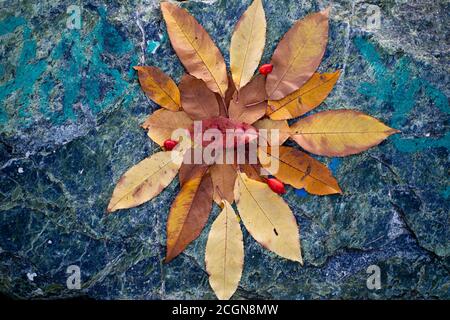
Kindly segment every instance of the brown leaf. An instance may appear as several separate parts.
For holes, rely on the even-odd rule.
[[[290,134],[290,129],[288,124],[286,120],[277,121],[266,118],[257,121],[252,125],[258,129],[263,129],[267,130],[267,142],[270,146],[281,145],[289,138]],[[273,141],[272,136],[272,130],[278,130],[278,134],[279,138],[277,141]]]
[[[180,109],[180,93],[177,86],[173,80],[159,69],[151,66],[135,66],[134,69],[138,71],[139,82],[143,90],[149,98],[162,107],[172,111],[176,111]]]
[[[270,100],[280,100],[298,89],[309,80],[319,65],[321,61],[325,51],[328,38],[328,22],[329,8],[320,12],[311,14],[301,20],[297,21],[294,25],[284,36],[279,43],[272,57],[273,71],[267,76],[266,88],[267,94]]]
[[[318,155],[331,156],[345,156],[359,153],[377,145],[389,136],[400,131],[391,128],[374,118],[361,112],[350,110],[331,110],[317,113],[301,119],[291,126],[291,136],[301,147],[310,152]]]
[[[262,172],[261,171],[262,167],[258,161],[258,164],[240,164],[239,166],[242,172],[246,174],[250,179],[262,182],[265,182],[265,178],[262,176]]]
[[[231,77],[231,75],[228,75],[228,84],[229,82],[228,88],[226,92],[224,100],[219,94],[215,94],[219,105],[220,112],[219,110],[220,116],[228,117],[228,107],[232,99],[233,95],[236,90],[235,86]]]
[[[230,203],[234,203],[234,188],[236,177],[236,169],[235,165],[231,164],[215,164],[210,167],[210,171],[212,179],[214,191],[214,195],[213,196],[214,200],[217,204],[221,204],[223,199]]]
[[[146,120],[142,125],[143,129],[148,130],[148,136],[154,141],[158,144],[162,146],[167,139],[171,139],[172,133],[176,130],[181,128],[189,130],[192,125],[192,121],[187,114],[183,111],[174,112],[163,109],[159,109],[149,116]]]
[[[211,176],[206,173],[207,169],[196,172],[183,186],[172,204],[169,214],[167,224],[167,249],[165,262],[169,262],[180,253],[194,240],[198,237],[207,222],[212,206],[212,197],[213,193]]]
[[[185,10],[167,2],[162,2],[161,8],[171,43],[175,51],[188,72],[195,77],[203,80],[208,88],[224,97],[228,84],[226,66],[222,55],[208,34],[198,22]]]
[[[292,119],[300,116],[312,110],[321,104],[327,97],[333,88],[340,75],[340,71],[339,70],[333,73],[326,73],[322,74],[316,73],[299,89],[281,100],[275,101],[269,100],[266,114],[272,119],[277,120]]]
[[[310,193],[318,195],[325,195],[338,193],[342,192],[336,180],[332,175],[331,171],[323,164],[305,153],[290,147],[280,146],[278,155],[272,153],[271,147],[267,148],[266,152],[261,148],[258,149],[258,155],[262,166],[278,179],[285,183],[289,184],[298,189],[303,188]],[[273,161],[278,161],[278,170],[271,170],[271,165]]]
[[[181,94],[181,102],[183,110],[187,113],[192,120],[200,120],[209,118],[219,116],[219,106],[213,92],[208,89],[203,81],[192,76],[185,74],[182,78],[179,87]]]
[[[235,92],[232,100],[231,100],[228,113],[230,118],[246,123],[251,124],[264,116],[268,102],[265,99],[265,77],[262,75],[258,75],[243,88],[239,92]]]
[[[265,15],[261,0],[255,0],[248,8],[241,17],[237,23],[231,39],[230,50],[230,69],[233,76],[233,80],[238,90],[246,85],[251,79],[255,71],[258,66],[264,49],[266,33],[266,22]]]

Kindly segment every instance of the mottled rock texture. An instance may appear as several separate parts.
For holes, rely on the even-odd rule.
[[[1,1],[0,9],[0,293],[17,298],[62,298],[78,296],[106,299],[213,299],[204,265],[204,248],[211,221],[219,213],[216,206],[205,231],[186,251],[168,265],[164,264],[166,220],[170,204],[180,187],[177,179],[156,199],[139,207],[105,216],[105,208],[117,180],[126,169],[157,149],[139,126],[147,115],[158,108],[140,90],[133,66],[139,64],[156,65],[179,82],[183,69],[169,43],[157,0],[147,0],[99,1],[95,0],[71,1],[62,0],[30,1]],[[381,16],[380,29],[373,29],[370,18],[376,12],[363,1],[264,0],[268,24],[267,43],[262,63],[267,63],[279,39],[298,18],[332,4],[330,40],[320,71],[344,70],[334,92],[318,110],[349,108],[363,111],[402,131],[375,148],[356,156],[339,159],[324,159],[332,167],[345,193],[341,196],[317,197],[290,189],[285,197],[301,226],[304,266],[284,260],[265,250],[245,232],[245,266],[242,280],[234,298],[295,299],[371,299],[450,298],[449,112],[449,3],[445,1],[372,0],[370,4],[378,6]],[[233,28],[238,18],[249,4],[249,0],[183,1],[181,5],[192,13],[212,36],[229,63],[228,49]],[[67,7],[81,4],[82,23],[80,31],[66,28]],[[66,289],[67,267],[74,264],[81,268],[82,290]],[[381,270],[381,290],[369,290],[366,286],[367,266],[377,264]]]

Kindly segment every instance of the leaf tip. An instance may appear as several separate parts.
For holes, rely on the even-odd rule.
[[[332,7],[330,6],[332,5],[329,6],[321,12],[324,16],[329,17],[330,12]]]

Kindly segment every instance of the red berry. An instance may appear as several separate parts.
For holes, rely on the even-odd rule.
[[[283,183],[277,179],[273,178],[269,178],[268,180],[267,178],[267,183],[272,190],[273,191],[278,194],[282,194],[286,193],[286,191]]]
[[[174,149],[174,148],[178,143],[179,142],[170,139],[166,139],[168,140],[165,140],[163,145],[164,145],[165,150],[170,151]]]
[[[261,66],[260,66],[259,70],[260,74],[266,75],[272,72],[273,68],[273,65],[271,64],[265,64]]]

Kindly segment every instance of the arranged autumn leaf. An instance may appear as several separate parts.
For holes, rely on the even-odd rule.
[[[265,101],[265,77],[262,75],[258,75],[239,91],[235,91],[233,98],[230,102],[228,113],[230,118],[246,123],[251,124],[264,116],[267,105],[267,101]]]
[[[178,129],[183,128],[189,130],[193,123],[191,119],[184,111],[179,111],[175,112],[166,110],[165,109],[161,109],[156,111],[146,119],[142,126],[145,130],[148,130],[148,136],[154,141],[158,144],[162,146],[166,140],[171,138],[173,132]]]
[[[332,175],[331,171],[322,163],[303,152],[290,147],[279,146],[277,154],[273,154],[272,150],[269,146],[266,151],[262,148],[258,148],[258,154],[261,165],[273,175],[281,181],[298,189],[303,188],[311,194],[321,195],[325,195],[338,193],[342,193],[337,181]],[[277,171],[271,170],[273,161],[278,161]]]
[[[242,274],[244,259],[244,248],[242,232],[236,215],[230,204],[224,199],[222,210],[212,225],[207,241],[205,255],[205,260],[206,270],[209,275],[209,281],[211,286],[219,299],[223,300],[227,300],[233,295],[237,288]]]
[[[241,17],[237,23],[231,39],[230,50],[230,68],[236,89],[239,90],[247,84],[251,79],[259,63],[264,50],[266,34],[266,22],[265,15],[261,0],[255,0],[248,8]]]
[[[214,201],[218,204],[221,204],[223,199],[233,204],[234,200],[234,187],[237,174],[235,165],[231,164],[215,164],[210,167],[210,173],[212,178],[214,194],[213,197]]]
[[[107,209],[108,213],[121,209],[129,208],[137,206],[151,199],[160,193],[164,188],[168,186],[175,177],[181,165],[183,156],[181,151],[176,150],[168,152],[159,152],[145,159],[129,169],[119,180],[115,188]]]
[[[297,261],[303,264],[300,248],[299,231],[295,218],[289,207],[282,198],[272,191],[267,184],[254,180],[248,178],[245,173],[238,173],[235,188],[235,199],[239,214],[246,228],[255,240],[268,249],[281,256],[290,260]]]
[[[318,155],[331,156],[345,156],[359,153],[377,145],[389,136],[400,131],[390,128],[378,120],[361,112],[350,110],[331,110],[317,113],[302,119],[301,119],[291,126],[291,136],[301,147],[310,152]]]
[[[287,193],[285,184],[304,189],[313,194],[324,195],[342,192],[336,180],[326,166],[302,151],[282,145],[289,136],[307,151],[325,156],[343,156],[361,152],[379,143],[397,130],[388,127],[376,119],[357,111],[345,110],[320,112],[300,120],[290,127],[286,120],[301,116],[317,107],[326,99],[338,80],[340,72],[318,74],[316,70],[324,54],[328,38],[328,9],[297,21],[281,40],[274,52],[271,63],[259,65],[265,44],[266,23],[262,0],[255,0],[238,21],[232,36],[230,51],[231,74],[227,74],[223,57],[207,33],[187,11],[167,2],[160,4],[172,46],[190,75],[184,75],[178,88],[170,78],[156,67],[136,66],[142,88],[149,97],[164,108],[149,116],[142,126],[151,138],[167,151],[155,154],[129,169],[118,182],[108,206],[108,212],[136,206],[155,197],[170,183],[179,171],[180,191],[171,206],[167,224],[167,244],[166,263],[177,256],[200,234],[208,219],[213,201],[223,204],[222,211],[213,224],[207,242],[205,261],[211,286],[219,299],[229,299],[236,290],[243,270],[243,238],[238,219],[230,204],[235,200],[240,217],[250,234],[263,246],[285,258],[302,263],[299,232],[295,217],[280,195]],[[279,137],[270,137],[272,132],[279,132]],[[269,131],[269,136],[264,136],[264,130]],[[257,67],[259,74],[253,76]]]
[[[173,80],[159,69],[155,67],[147,66],[135,66],[134,69],[138,71],[139,81],[143,90],[149,98],[162,107],[172,111],[176,111],[180,109],[180,93],[176,84]]]
[[[185,182],[173,203],[170,210],[167,223],[167,249],[165,262],[169,262],[183,251],[187,245],[197,238],[206,224],[211,210],[213,193],[211,177],[207,172],[207,167],[202,170],[198,170],[187,182]]]
[[[278,101],[270,100],[268,102],[268,106],[266,114],[273,120],[282,120],[295,118],[305,114],[320,105],[326,98],[334,87],[340,75],[340,71],[339,70],[333,73],[323,73],[325,74],[314,73],[312,77],[299,89],[290,94],[286,97]]]
[[[267,130],[267,142],[270,146],[281,145],[289,138],[290,134],[290,129],[288,124],[286,120],[281,120],[279,121],[266,118],[259,120],[252,125],[258,129],[263,129]],[[272,139],[272,130],[278,130],[278,140]]]
[[[185,10],[173,4],[166,2],[162,2],[161,8],[166,25],[168,33],[172,46],[188,72],[195,77],[204,81],[210,90],[219,94],[224,98],[228,83],[226,66],[222,55],[208,34],[192,15]]]
[[[187,113],[192,120],[201,120],[219,116],[219,105],[213,92],[209,90],[204,82],[190,75],[185,74],[182,78],[179,87],[181,94],[181,101],[183,110]]]
[[[329,8],[320,12],[311,14],[301,20],[297,21],[294,25],[284,36],[279,43],[272,57],[271,63],[273,66],[273,71],[267,76],[266,89],[269,100],[280,100],[298,89],[309,80],[319,65],[323,57],[328,39],[328,24]]]

